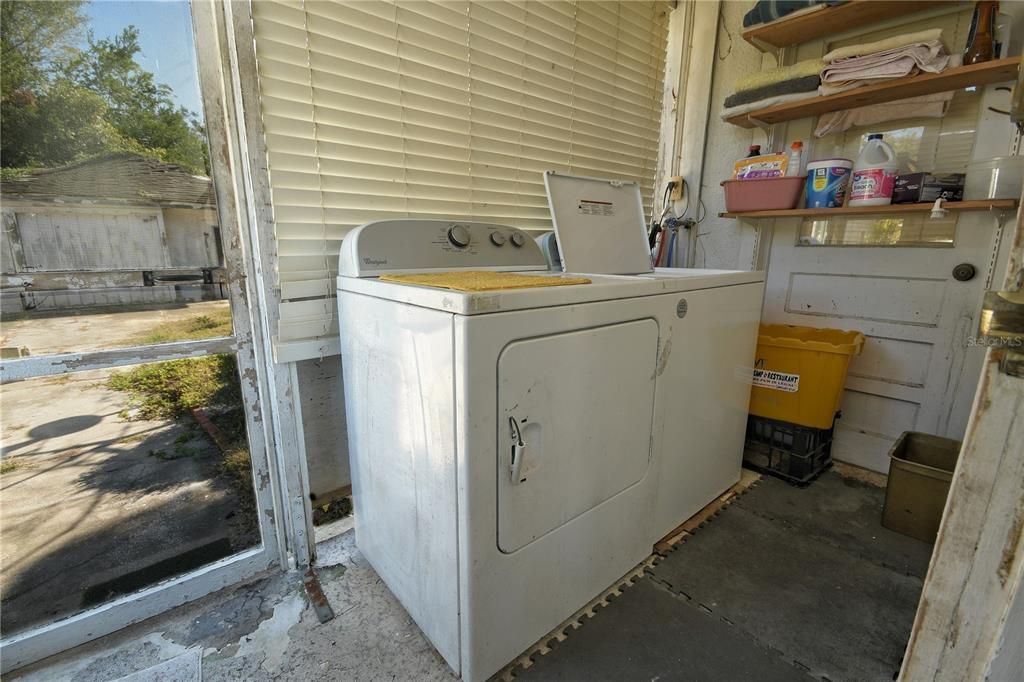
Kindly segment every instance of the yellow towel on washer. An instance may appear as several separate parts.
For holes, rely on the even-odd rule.
[[[379,276],[382,280],[462,291],[481,291],[561,286],[587,284],[591,283],[591,279],[579,277],[525,275],[514,273],[491,271],[452,271],[448,272],[384,275]]]

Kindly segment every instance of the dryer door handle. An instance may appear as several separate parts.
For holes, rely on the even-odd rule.
[[[522,483],[526,480],[522,471],[526,453],[527,446],[523,439],[519,423],[514,416],[509,416],[510,433],[512,441],[511,449],[510,472],[511,481],[513,485]]]

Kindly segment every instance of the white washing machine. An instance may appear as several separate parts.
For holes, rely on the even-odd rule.
[[[660,394],[667,401],[654,428],[654,440],[659,451],[657,491],[652,523],[660,539],[739,480],[749,404],[750,384],[763,296],[764,272],[677,268],[653,268],[647,236],[640,189],[636,182],[573,176],[550,171],[544,177],[562,268],[575,272],[611,273],[700,284],[688,288],[686,316],[672,321],[662,334],[668,348],[660,368],[663,385]]]
[[[679,337],[680,328],[719,318],[722,299],[708,296],[708,277],[666,278],[590,275],[591,284],[495,291],[463,292],[379,279],[381,274],[493,269],[555,278],[535,242],[514,228],[469,222],[394,220],[363,224],[344,239],[339,268],[338,299],[357,540],[360,549],[454,671],[467,680],[485,680],[649,555],[661,532],[655,521],[660,449],[652,432],[668,405],[663,374],[677,352],[693,352]],[[694,386],[709,413],[719,392],[712,386]],[[761,288],[737,274],[733,290]]]

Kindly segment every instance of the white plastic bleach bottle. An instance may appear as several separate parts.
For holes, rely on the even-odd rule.
[[[895,152],[891,146],[882,140],[883,134],[869,134],[867,142],[863,148],[854,167],[848,206],[859,206],[887,205],[891,203],[898,167]]]

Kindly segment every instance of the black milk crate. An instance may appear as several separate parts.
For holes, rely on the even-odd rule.
[[[798,486],[807,485],[832,465],[831,450],[834,428],[824,429],[812,428],[750,415],[747,424],[744,464],[760,472],[775,476]]]

